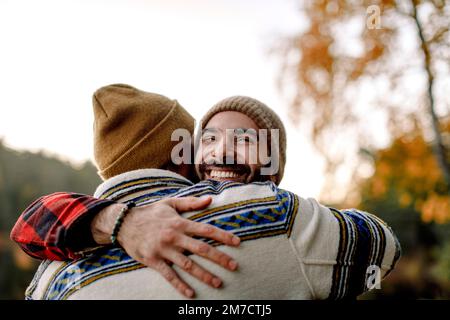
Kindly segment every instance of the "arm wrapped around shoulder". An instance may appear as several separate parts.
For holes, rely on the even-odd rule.
[[[350,297],[354,297],[370,289],[380,289],[382,279],[386,277],[393,269],[401,254],[401,248],[398,240],[393,231],[383,220],[372,214],[360,210],[350,209],[338,210],[330,207],[331,211],[339,221],[341,235],[337,265],[344,265],[349,264],[348,288],[347,293]]]
[[[393,269],[401,254],[401,248],[399,242],[392,229],[383,221],[375,215],[357,209],[347,209],[339,210],[323,206],[313,199],[300,201],[299,214],[299,220],[294,229],[292,237],[305,271],[314,289],[315,298],[341,299],[354,298],[370,289],[380,288],[380,283]]]

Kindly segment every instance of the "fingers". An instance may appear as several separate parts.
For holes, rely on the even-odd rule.
[[[222,281],[216,276],[206,270],[200,266],[188,257],[176,250],[170,250],[165,252],[165,258],[171,261],[190,274],[201,281],[215,288],[219,288],[222,284]]]
[[[189,298],[193,298],[195,294],[194,290],[185,282],[180,278],[173,268],[167,265],[165,261],[161,259],[157,264],[158,265],[151,267],[155,269],[177,290],[183,295]]]
[[[240,238],[236,236],[232,233],[213,226],[209,224],[191,221],[188,221],[185,230],[187,234],[199,236],[215,240],[226,245],[237,246],[240,244]]]
[[[177,239],[176,244],[194,254],[196,254],[210,260],[215,263],[222,266],[227,269],[231,271],[235,271],[238,266],[237,262],[232,259],[231,257],[210,245],[202,241],[194,239],[188,236],[183,235]]]
[[[174,198],[168,199],[168,203],[176,210],[180,213],[185,212],[192,211],[201,210],[207,207],[211,203],[212,199],[211,197],[197,198],[199,197],[185,197],[183,198]]]

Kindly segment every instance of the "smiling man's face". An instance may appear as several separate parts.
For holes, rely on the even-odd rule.
[[[259,128],[253,120],[243,113],[232,111],[225,111],[216,114],[210,119],[204,128],[200,140],[201,148],[197,155],[196,164],[196,170],[201,180],[208,179],[212,179],[222,181],[229,180],[239,182],[248,183],[256,180],[261,181],[260,170],[261,166],[257,156],[258,132]],[[269,177],[263,180],[269,180]]]

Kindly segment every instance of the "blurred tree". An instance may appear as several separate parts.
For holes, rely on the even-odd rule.
[[[398,266],[383,285],[381,292],[370,292],[367,296],[378,298],[450,298],[450,282],[448,278],[448,256],[450,237],[450,152],[450,99],[449,93],[450,61],[450,1],[438,0],[300,0],[300,17],[306,22],[304,29],[283,41],[276,50],[282,57],[282,66],[278,85],[291,101],[291,118],[312,137],[314,144],[326,160],[327,181],[321,198],[338,206],[354,206],[375,213],[391,225],[398,236],[404,250]],[[345,189],[344,193],[336,195],[339,189]]]
[[[71,164],[64,162],[53,157],[47,156],[42,153],[19,152],[6,147],[0,139],[0,299],[9,299],[14,298],[23,299],[25,289],[31,280],[38,261],[29,257],[16,245],[9,240],[9,233],[21,212],[36,199],[43,195],[59,191],[67,191],[92,194],[96,187],[101,182],[92,163],[88,162],[75,169]]]
[[[412,129],[396,137],[389,147],[374,153],[373,161],[374,173],[365,186],[362,197],[365,199],[362,204],[368,201],[395,201],[394,208],[412,208],[421,215],[422,221],[427,223],[434,222],[441,224],[450,222],[450,198],[447,193],[447,189],[444,177],[433,155],[432,148],[424,139],[420,124],[417,120]],[[450,119],[441,132],[450,133]]]
[[[301,1],[300,14],[308,22],[305,30],[287,39],[276,51],[282,54],[283,60],[279,84],[286,94],[292,94],[291,114],[294,119],[311,134],[314,144],[326,159],[328,180],[323,198],[327,199],[331,187],[336,191],[336,179],[342,167],[351,168],[352,177],[363,174],[358,155],[358,148],[372,148],[387,144],[395,136],[413,126],[416,120],[420,121],[426,138],[430,142],[448,193],[450,192],[450,169],[447,155],[448,137],[442,135],[440,118],[449,114],[448,84],[450,53],[450,1],[438,0],[309,0]],[[434,204],[441,203],[441,199],[433,199]],[[412,122],[410,115],[414,115]]]
[[[403,250],[402,258],[393,273],[384,284],[381,292],[371,292],[378,298],[396,297],[409,298],[450,298],[450,282],[449,271],[444,269],[449,265],[450,233],[450,202],[442,172],[439,167],[433,154],[432,147],[424,139],[420,125],[417,120],[410,131],[403,133],[395,138],[389,147],[371,153],[374,170],[373,175],[359,184],[358,191],[360,195],[359,203],[353,203],[359,208],[376,214],[384,220],[393,228],[399,239]],[[450,119],[445,122],[444,133],[450,133]]]
[[[446,243],[442,248],[438,249],[435,254],[438,258],[438,262],[434,270],[433,270],[437,278],[441,279],[443,282],[445,281],[450,284],[450,244],[450,240],[446,242]],[[449,292],[450,290],[450,285],[449,286]]]

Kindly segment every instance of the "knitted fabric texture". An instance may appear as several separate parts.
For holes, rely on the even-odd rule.
[[[391,271],[399,257],[400,248],[391,229],[377,217],[368,213],[352,209],[337,210],[323,206],[313,199],[304,199],[269,182],[244,184],[228,181],[205,180],[194,185],[183,177],[166,170],[146,169],[123,173],[103,182],[97,189],[93,197],[126,203],[132,201],[138,206],[145,206],[166,197],[211,196],[212,201],[209,207],[201,211],[181,213],[183,217],[199,223],[206,223],[233,233],[241,238],[241,245],[237,248],[224,245],[214,240],[199,238],[233,257],[239,264],[238,272],[231,272],[203,257],[186,253],[195,262],[222,279],[226,286],[219,290],[208,286],[176,265],[172,267],[195,290],[197,299],[243,300],[312,299],[344,299],[353,298],[368,289],[366,279],[368,266],[379,268],[381,279]],[[134,260],[120,248],[112,248],[107,246],[84,258],[71,261],[43,262],[27,291],[27,299],[180,299],[184,298],[169,282],[156,271]]]
[[[177,142],[171,141],[172,132],[178,128],[186,129],[192,134],[194,130],[195,120],[176,100],[172,100],[162,95],[146,92],[124,84],[115,84],[99,88],[93,95],[94,127],[94,155],[99,175],[105,180],[121,173],[142,168],[163,168],[170,160],[171,151]]]
[[[246,115],[256,123],[260,129],[268,129],[269,139],[271,136],[270,129],[279,129],[279,139],[278,143],[279,149],[279,168],[278,172],[275,176],[275,183],[278,185],[281,181],[284,173],[284,169],[286,161],[286,133],[285,128],[280,118],[273,110],[263,103],[253,98],[245,96],[233,96],[221,100],[210,109],[201,120],[201,128],[202,130],[213,116],[221,112],[230,111],[234,111],[242,113]],[[272,156],[277,156],[275,152]]]

